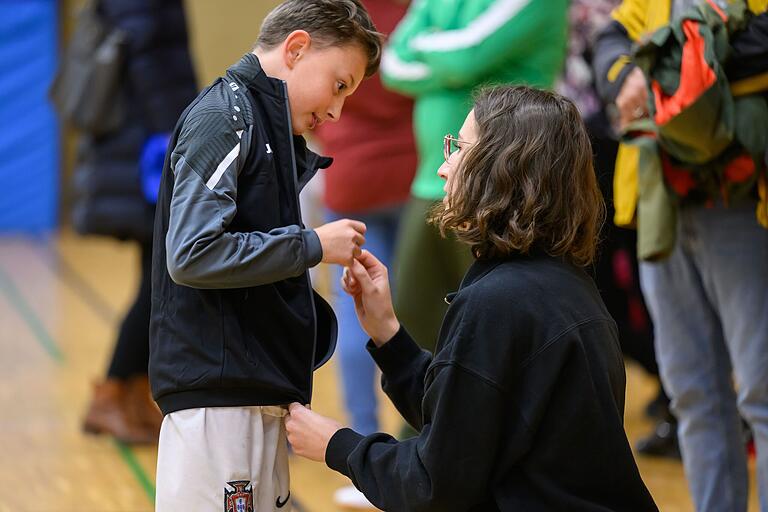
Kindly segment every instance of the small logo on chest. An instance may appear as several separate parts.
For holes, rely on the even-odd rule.
[[[266,148],[266,153],[268,154],[272,154],[273,152],[269,143],[267,143],[265,144]]]

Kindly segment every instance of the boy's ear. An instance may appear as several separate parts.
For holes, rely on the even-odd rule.
[[[302,58],[302,54],[306,53],[310,48],[312,40],[308,32],[301,30],[297,30],[290,33],[286,38],[283,46],[284,52],[283,56],[285,65],[290,69],[293,69],[297,62]]]

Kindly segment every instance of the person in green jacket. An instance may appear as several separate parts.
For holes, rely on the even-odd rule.
[[[403,214],[395,261],[397,290],[408,289],[408,293],[397,293],[396,310],[416,341],[423,347],[433,351],[438,330],[446,310],[445,295],[457,288],[472,259],[469,252],[454,240],[441,238],[436,227],[427,224],[425,219],[429,210],[444,197],[444,183],[433,171],[444,162],[439,142],[447,133],[456,133],[461,126],[466,112],[471,108],[473,91],[478,85],[501,84],[522,84],[550,88],[561,70],[565,58],[567,34],[567,0],[415,0],[393,34],[383,56],[381,72],[385,86],[414,98],[414,127],[419,157],[419,163],[409,202]]]

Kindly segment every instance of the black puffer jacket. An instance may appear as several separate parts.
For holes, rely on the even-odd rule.
[[[74,188],[76,199],[73,214],[74,227],[82,233],[107,235],[144,241],[151,240],[154,209],[144,198],[141,189],[138,162],[145,139],[152,134],[172,131],[181,112],[195,98],[197,90],[193,68],[188,48],[186,24],[182,0],[101,0],[100,5],[102,14],[109,23],[125,31],[128,39],[124,72],[123,88],[118,92],[125,97],[127,105],[124,121],[117,131],[98,137],[83,133],[78,153],[78,163],[75,171]]]

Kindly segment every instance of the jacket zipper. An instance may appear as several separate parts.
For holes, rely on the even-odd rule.
[[[296,209],[299,217],[300,227],[303,222],[299,198],[297,170],[293,140],[292,123],[290,113],[290,107],[288,97],[287,83],[281,79],[285,100],[285,109],[288,126],[288,133],[291,157],[292,177],[294,184],[294,197]],[[310,364],[309,379],[308,385],[309,393],[308,399],[311,400],[313,389],[313,383],[314,363],[316,354],[317,332],[317,320],[313,290],[308,270],[305,272],[312,312],[313,324],[313,333],[312,356]]]

